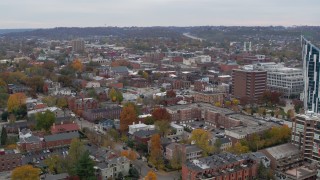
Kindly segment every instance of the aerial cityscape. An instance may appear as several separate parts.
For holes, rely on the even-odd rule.
[[[224,180],[320,180],[320,29],[319,13],[320,2],[313,0],[307,3],[294,0],[270,1],[166,0],[118,0],[102,1],[48,0],[44,1],[28,0],[2,0],[0,6],[0,108],[0,180]]]

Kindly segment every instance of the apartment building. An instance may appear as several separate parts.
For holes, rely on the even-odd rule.
[[[196,119],[201,119],[201,110],[199,107],[192,105],[178,105],[174,106],[166,107],[166,109],[170,115],[171,121],[174,123],[185,123],[192,122]]]
[[[198,159],[202,157],[203,153],[202,149],[201,149],[195,145],[189,145],[177,143],[172,143],[166,146],[166,153],[165,155],[166,159],[170,160],[174,157],[173,156],[181,155],[182,162],[190,161],[196,159]]]
[[[303,79],[303,73],[302,69],[296,68],[290,68],[286,67],[282,64],[271,62],[267,63],[259,63],[255,65],[254,64],[254,69],[264,70],[267,71],[267,88],[272,91],[276,91],[282,93],[282,96],[286,98],[295,98],[300,97],[300,95],[303,91],[304,82]]]
[[[191,95],[194,97],[194,101],[197,102],[201,102],[213,104],[217,102],[221,103],[222,105],[224,98],[225,100],[226,95],[225,93],[221,93],[205,92],[195,92]]]
[[[262,95],[265,90],[266,92],[267,72],[265,71],[256,70],[240,69],[236,69],[232,71],[232,95],[237,98],[241,98],[246,97],[253,101],[258,100]]]
[[[0,149],[0,172],[5,171],[10,171],[17,167],[22,165],[22,154],[17,150],[10,150]]]
[[[72,40],[71,42],[72,50],[75,52],[80,52],[84,51],[84,41],[79,39],[75,40]]]
[[[210,156],[198,159],[193,160],[183,164],[182,169],[182,180],[215,179],[223,179],[238,180],[251,179],[257,176],[257,173],[259,164],[259,160],[250,154],[236,155],[229,153],[222,153]]]

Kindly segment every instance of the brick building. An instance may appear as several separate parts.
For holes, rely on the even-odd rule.
[[[109,107],[101,108],[90,109],[88,110],[83,112],[83,118],[87,120],[92,122],[96,120],[105,118],[106,119],[119,119],[120,117],[121,110],[122,110],[120,106],[107,106]]]
[[[179,105],[175,106],[167,107],[166,109],[170,115],[171,119],[172,122],[177,123],[177,122],[184,123],[191,122],[195,120],[196,119],[201,119],[201,110],[199,107],[187,105]]]
[[[76,132],[80,129],[79,128],[78,124],[73,122],[74,123],[64,124],[63,125],[63,121],[61,124],[57,124],[57,125],[54,123],[51,128],[51,133],[54,134],[64,133],[71,132]]]
[[[250,100],[254,101],[259,99],[266,90],[267,74],[267,72],[265,71],[245,70],[241,69],[237,69],[232,71],[232,95],[238,98],[248,97]]]
[[[195,92],[195,93],[191,95],[194,97],[194,102],[201,102],[213,104],[217,102],[220,102],[218,103],[223,104],[224,98],[225,100],[226,94],[224,93],[220,93],[204,92]]]
[[[0,172],[6,171],[10,171],[17,167],[22,165],[22,154],[17,150],[8,150],[0,149]]]
[[[209,179],[215,179],[220,180],[224,179],[231,180],[240,180],[251,179],[257,176],[257,173],[259,164],[259,160],[250,154],[236,155],[229,153],[223,153],[219,154],[190,161],[182,165],[182,180],[186,180]]]
[[[73,112],[77,113],[77,114],[82,116],[82,112],[86,110],[93,109],[97,108],[98,107],[98,103],[95,99],[91,98],[78,98],[72,97],[68,99],[68,106]]]
[[[182,161],[184,162],[192,160],[201,158],[203,154],[201,149],[195,145],[189,145],[176,143],[172,143],[166,146],[166,151],[165,158],[169,160],[171,160],[176,154],[174,153],[181,153]]]

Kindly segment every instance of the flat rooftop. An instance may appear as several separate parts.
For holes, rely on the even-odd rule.
[[[310,168],[306,166],[302,166],[300,167],[299,167],[292,169],[286,171],[285,174],[295,177],[297,179],[305,179],[309,177],[315,176],[317,174],[317,170],[315,169]]]
[[[300,152],[297,146],[294,145],[290,143],[288,143],[280,145],[265,149],[268,153],[276,159],[279,159],[287,157],[294,155],[301,153]]]

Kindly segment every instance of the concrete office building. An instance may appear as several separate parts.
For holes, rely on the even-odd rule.
[[[232,95],[237,98],[241,98],[246,97],[253,101],[258,100],[266,89],[267,75],[267,71],[253,70],[240,69],[236,69],[232,71]]]
[[[304,105],[304,109],[310,111],[317,113],[319,113],[320,108],[319,97],[319,93],[320,75],[319,77],[320,69],[320,49],[312,44],[312,43],[303,37],[301,38],[302,46],[303,70],[304,76],[304,88],[303,95]]]
[[[303,85],[304,87],[303,78],[303,73],[302,69],[296,68],[290,68],[286,67],[282,64],[277,63],[273,62],[268,62],[270,63],[259,63],[253,66],[253,69],[259,70],[263,70],[267,71],[267,89],[271,90],[272,91],[276,91],[282,93],[282,96],[286,98],[295,98],[300,97],[300,95],[303,91]]]

